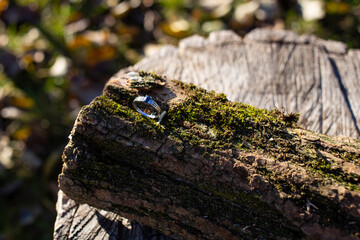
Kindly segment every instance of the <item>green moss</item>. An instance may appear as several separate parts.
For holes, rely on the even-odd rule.
[[[339,150],[340,149],[334,150],[329,149],[318,143],[306,145],[298,149],[298,151],[301,157],[298,162],[302,163],[307,167],[311,169],[315,172],[321,175],[325,178],[331,179],[341,184],[347,188],[351,190],[360,190],[360,176],[358,175],[344,172],[341,166],[337,166],[332,163],[327,157],[320,153],[320,150],[329,152],[335,156],[350,162],[359,157],[357,154]]]
[[[130,86],[133,88],[149,88],[160,87],[164,85],[165,85],[165,81],[164,77],[161,76],[154,73],[155,72],[150,73],[142,71],[141,72],[140,70],[139,75],[142,78],[139,80],[134,80],[132,81]]]
[[[136,95],[133,91],[125,90],[117,86],[108,86],[103,95],[94,101],[91,107],[109,116],[116,115],[133,122],[145,135],[150,136],[165,135],[186,145],[199,146],[208,152],[215,148],[219,149],[240,148],[245,151],[259,151],[281,161],[291,161],[302,165],[351,189],[359,189],[359,176],[345,173],[336,168],[323,157],[316,153],[314,149],[325,150],[342,159],[358,163],[360,157],[358,153],[340,152],[331,152],[331,149],[326,149],[318,142],[303,144],[298,135],[287,131],[297,127],[296,123],[300,115],[292,113],[286,115],[277,109],[271,110],[260,109],[253,106],[237,102],[229,102],[224,94],[219,94],[199,88],[192,84],[188,84],[178,81],[174,81],[176,85],[186,91],[187,97],[182,101],[171,106],[161,124],[157,124],[154,120],[146,118],[134,110],[131,104]],[[145,79],[151,80],[164,81],[163,77],[155,74],[140,71],[139,75]],[[326,135],[321,135],[323,140]],[[284,186],[280,189],[289,188]]]
[[[188,96],[185,100],[178,104],[171,106],[166,117],[163,122],[167,130],[173,133],[181,139],[188,142],[205,145],[212,147],[219,147],[219,142],[224,147],[234,146],[245,141],[250,142],[263,141],[263,139],[269,139],[272,137],[283,136],[288,126],[294,126],[298,118],[296,114],[285,115],[277,110],[270,111],[263,109],[259,109],[252,106],[241,103],[227,101],[225,94],[216,94],[214,91],[208,92],[191,84],[187,84],[180,82],[176,82],[178,86],[187,91]],[[206,140],[200,142],[199,138]],[[198,126],[206,126],[205,129]]]
[[[279,178],[279,176],[273,172],[267,170],[266,167],[258,167],[257,171],[267,178],[276,188],[285,193],[289,194],[289,198],[293,200],[298,206],[304,206],[304,211],[308,211],[305,208],[309,201],[317,208],[312,208],[311,212],[319,215],[318,223],[323,226],[327,226],[334,225],[340,228],[343,226],[344,222],[349,222],[349,216],[343,213],[338,211],[338,203],[330,199],[325,197],[320,194],[309,189],[309,186],[294,183],[286,179]],[[319,173],[323,173],[318,170],[314,170]],[[333,175],[337,178],[339,175]]]
[[[337,149],[325,148],[323,147],[322,149],[327,151],[336,157],[337,157],[345,161],[355,163],[353,164],[360,165],[360,153],[356,152],[350,152],[345,149]]]
[[[128,89],[124,89],[123,87],[115,85],[108,85],[104,90],[103,95],[106,96],[112,100],[122,105],[129,106],[129,105],[136,96],[136,92],[132,90]]]
[[[147,78],[151,78],[159,80],[163,82],[165,81],[165,77],[157,74],[153,71],[154,72],[149,72],[141,70],[141,71],[138,72],[140,77],[142,77],[146,79]]]
[[[141,114],[134,110],[132,106],[129,106],[129,102],[132,103],[133,99],[132,99],[125,104],[120,104],[112,99],[108,95],[103,95],[98,97],[90,104],[89,108],[97,112],[105,115],[104,117],[114,116],[118,116],[125,120],[127,120],[135,123],[135,127],[138,127],[142,133],[159,134],[164,134],[164,128],[153,120],[142,116]]]

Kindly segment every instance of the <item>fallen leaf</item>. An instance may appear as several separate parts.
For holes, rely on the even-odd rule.
[[[0,14],[5,10],[7,9],[9,4],[8,0],[1,0],[0,3]]]
[[[116,57],[117,53],[117,51],[115,47],[108,45],[104,45],[106,46],[95,47],[91,49],[87,52],[86,61],[86,63],[91,66],[92,66],[100,62],[108,60],[113,59]]]

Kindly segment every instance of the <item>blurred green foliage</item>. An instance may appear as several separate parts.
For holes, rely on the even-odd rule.
[[[310,0],[260,0],[256,1],[244,0],[198,1],[182,0],[131,0],[127,1],[109,0],[0,0],[0,239],[51,239],[56,214],[55,207],[57,188],[57,179],[61,166],[61,154],[76,116],[81,106],[88,103],[101,92],[103,86],[107,79],[120,69],[134,63],[164,44],[177,44],[178,40],[193,34],[207,35],[210,31],[230,29],[242,35],[257,27],[269,27],[277,29],[288,29],[301,33],[313,33],[323,38],[342,41],[352,48],[360,48],[360,9],[358,0],[312,0],[318,3],[310,6]],[[309,16],[309,6],[314,12]]]

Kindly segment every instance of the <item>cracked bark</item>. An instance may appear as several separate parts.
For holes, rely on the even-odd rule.
[[[77,202],[108,211],[151,227],[172,238],[179,239],[239,239],[243,238],[288,239],[327,237],[355,239],[359,237],[360,207],[359,181],[360,171],[360,144],[357,139],[331,137],[301,129],[286,121],[292,116],[277,112],[260,112],[250,106],[236,105],[224,99],[222,95],[218,95],[173,81],[166,81],[166,85],[153,88],[132,88],[126,75],[119,74],[107,83],[103,95],[81,110],[71,133],[71,139],[63,154],[64,165],[59,180],[60,189],[69,197]],[[226,120],[231,112],[235,117],[242,111],[255,111],[255,119],[246,119],[231,129],[232,133],[219,133],[210,126],[216,126],[217,122],[207,125],[201,112],[189,113],[189,119],[178,120],[175,116],[180,111],[187,111],[187,104],[201,105],[199,109],[205,109],[220,123]],[[154,121],[145,118],[132,108],[131,103],[136,96],[146,94],[152,96],[168,113],[161,125],[156,125]],[[271,122],[256,115],[263,114],[269,118],[275,114],[277,118]],[[211,112],[211,109],[223,109],[223,105],[230,107],[222,112]],[[226,140],[222,135],[230,134]]]

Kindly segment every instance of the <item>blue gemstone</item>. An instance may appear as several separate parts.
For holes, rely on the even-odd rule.
[[[146,104],[150,102],[152,100],[150,96],[146,95],[145,102]]]

